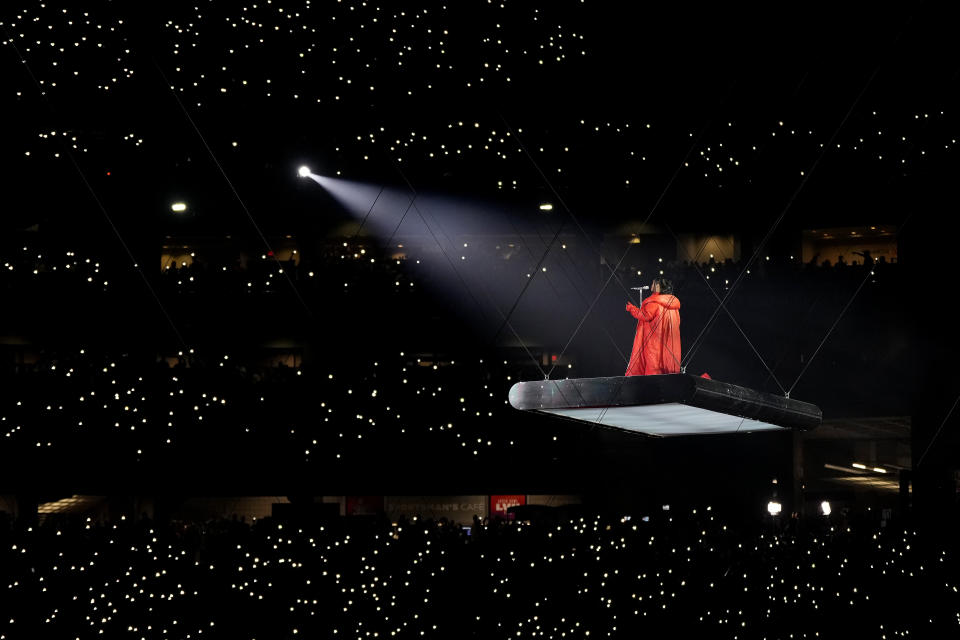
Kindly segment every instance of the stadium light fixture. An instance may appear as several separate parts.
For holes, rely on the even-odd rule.
[[[171,205],[171,210],[176,213],[181,213],[186,211],[187,207],[186,203],[182,202],[176,202]]]
[[[300,177],[308,177],[311,173],[311,172],[310,168],[304,165],[299,168],[298,173]]]
[[[542,203],[544,204],[540,204],[539,209],[542,211],[552,211],[554,206],[550,203]]]

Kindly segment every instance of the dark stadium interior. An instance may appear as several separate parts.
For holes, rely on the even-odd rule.
[[[958,270],[959,73],[948,12],[933,4],[631,7],[591,0],[386,3],[358,0],[129,4],[93,0],[85,4],[17,1],[0,7],[3,123],[0,247],[0,638],[635,637],[642,634],[732,638],[953,637],[960,626],[957,555],[960,475],[956,322],[949,296]],[[623,376],[638,325],[623,305],[639,304],[654,276],[668,277],[681,306],[682,372],[816,405],[823,413],[817,428],[659,438],[511,407],[507,394],[517,382]]]

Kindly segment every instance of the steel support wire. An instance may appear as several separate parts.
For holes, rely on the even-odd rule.
[[[254,228],[280,270],[285,276],[295,296],[306,312],[308,317],[313,317],[313,313],[301,295],[288,271],[282,269],[279,260],[274,253],[270,244],[226,172],[187,109],[182,102],[157,61],[152,59],[155,67],[176,101],[189,123],[200,139],[204,147],[217,167],[232,192],[236,198],[251,224]]]
[[[143,271],[113,220],[86,176],[68,145],[63,150],[119,242],[124,251],[166,320],[174,334],[184,350],[189,349],[186,342],[146,275]],[[16,45],[8,30],[4,26],[4,32],[9,43],[13,48],[34,85],[51,112],[57,112],[51,101],[35,76],[28,62]]]
[[[688,365],[701,345],[701,340],[711,327],[721,308],[725,306],[726,302],[736,290],[751,266],[772,236],[804,188],[845,124],[876,76],[881,66],[877,65],[835,129],[829,139],[808,170],[804,172],[803,178],[759,244],[751,257],[741,270],[737,277],[694,341],[691,349],[684,358],[684,366]]]

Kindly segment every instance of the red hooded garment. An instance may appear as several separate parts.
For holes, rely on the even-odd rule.
[[[640,308],[628,302],[626,309],[638,320],[638,324],[630,360],[625,376],[641,375],[671,374],[680,372],[681,351],[679,301],[675,296],[668,294],[652,294],[643,301]]]

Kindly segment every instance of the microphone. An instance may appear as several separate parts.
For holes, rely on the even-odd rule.
[[[636,287],[631,287],[630,290],[649,290],[650,288],[649,284],[644,286]]]

